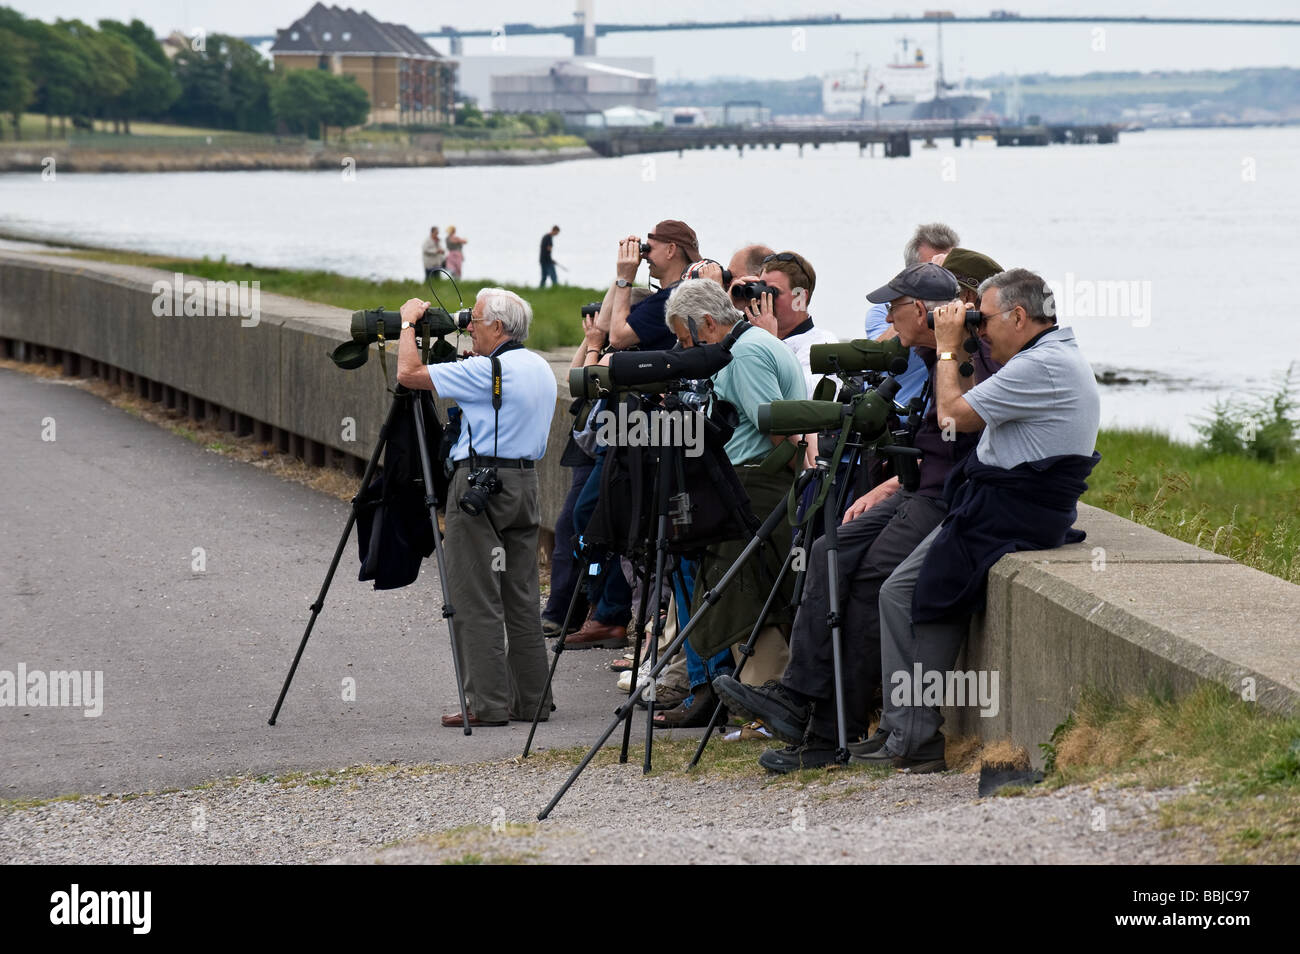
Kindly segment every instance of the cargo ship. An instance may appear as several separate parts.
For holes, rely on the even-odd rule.
[[[906,37],[900,41],[893,61],[882,67],[834,71],[823,78],[823,115],[834,118],[884,122],[968,118],[987,110],[991,97],[991,91],[963,88],[943,80],[942,57],[938,67],[926,60],[922,48]]]

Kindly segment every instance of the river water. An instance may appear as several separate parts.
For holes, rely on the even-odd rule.
[[[644,233],[662,218],[683,218],[697,230],[703,254],[724,260],[739,245],[756,241],[805,253],[819,273],[809,312],[843,338],[860,335],[866,294],[902,267],[901,248],[917,222],[940,220],[958,229],[963,245],[988,253],[1005,266],[1028,266],[1059,285],[1062,323],[1073,326],[1092,364],[1147,383],[1103,387],[1103,424],[1152,427],[1190,440],[1193,421],[1219,397],[1268,389],[1300,353],[1300,319],[1291,303],[1300,247],[1300,128],[1257,129],[1152,131],[1122,135],[1119,145],[997,149],[991,142],[920,149],[904,160],[859,155],[857,146],[747,151],[707,151],[529,166],[432,169],[361,169],[350,179],[342,171],[127,174],[0,174],[0,230],[27,236],[194,257],[204,255],[278,266],[322,268],[361,276],[420,277],[420,244],[430,224],[453,225],[467,238],[465,274],[513,282],[536,281],[539,237],[554,223],[562,227],[554,247],[563,280],[600,287],[612,279],[618,237]]]

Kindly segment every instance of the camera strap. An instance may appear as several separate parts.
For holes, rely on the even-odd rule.
[[[503,384],[503,376],[500,355],[509,351],[520,349],[524,347],[522,343],[511,339],[498,347],[489,357],[491,364],[491,378],[492,404],[494,411],[494,457],[498,457],[499,412],[502,404]],[[476,466],[475,461],[477,454],[474,448],[472,431],[466,420],[466,427],[469,438],[471,467]]]
[[[735,322],[732,328],[724,338],[721,343],[723,349],[729,352],[741,335],[750,329],[752,325],[747,318],[741,318]]]

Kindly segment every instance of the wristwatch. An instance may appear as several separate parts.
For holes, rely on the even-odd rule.
[[[621,278],[616,279],[616,286],[622,288],[632,287],[633,283],[632,282]]]
[[[938,354],[938,360],[951,360],[956,361],[957,359],[955,352],[942,352]]]
[[[402,321],[400,326],[401,330],[405,330],[409,328],[413,328],[414,324],[409,321]]]

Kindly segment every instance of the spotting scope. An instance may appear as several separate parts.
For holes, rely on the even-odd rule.
[[[834,401],[802,400],[777,401],[758,405],[755,421],[760,432],[773,435],[792,435],[840,429],[848,413],[849,427],[870,441],[884,431],[891,415],[895,412],[894,398],[899,388],[897,380],[891,377],[882,382],[880,386],[857,395],[847,404]]]

